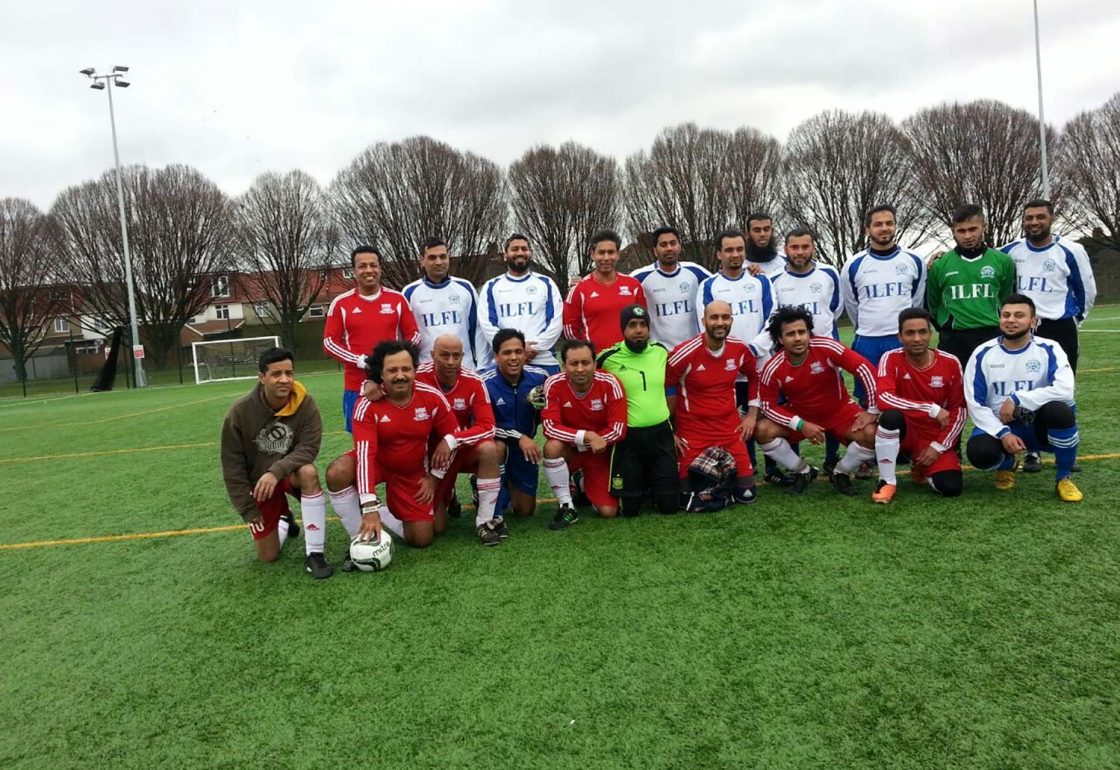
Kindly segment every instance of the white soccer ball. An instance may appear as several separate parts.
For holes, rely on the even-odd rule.
[[[382,527],[379,540],[373,541],[366,541],[356,537],[350,544],[350,559],[359,570],[370,572],[380,571],[388,567],[391,562],[392,554],[392,539],[387,529]]]
[[[538,385],[532,388],[527,395],[527,401],[535,410],[541,410],[545,407],[546,403],[543,386]]]

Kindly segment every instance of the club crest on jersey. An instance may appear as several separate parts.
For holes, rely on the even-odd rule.
[[[908,266],[904,263],[900,263],[895,266],[895,271],[897,275],[903,275],[909,272]]]
[[[465,410],[467,407],[466,400],[463,398],[455,398],[453,408],[456,410]]]
[[[810,370],[811,374],[820,374],[824,372],[824,367],[821,363],[817,361],[813,361],[810,365]]]
[[[679,288],[682,293],[686,293],[690,291],[691,287],[687,281],[679,283]]]
[[[630,296],[631,292],[630,287],[626,286],[621,286],[619,289],[619,296]]]
[[[810,289],[811,293],[820,294],[823,290],[823,284],[819,282],[814,282],[810,284]]]
[[[537,291],[537,286],[529,285],[524,290],[525,295],[534,295]]]
[[[939,375],[933,375],[930,380],[930,386],[934,388],[940,388],[944,387],[943,378]]]
[[[1048,258],[1043,261],[1042,266],[1042,270],[1049,272],[1056,270],[1056,264],[1053,260]]]
[[[990,279],[995,277],[995,271],[994,267],[990,266],[984,266],[981,270],[981,277]]]
[[[394,309],[392,305],[388,303],[382,303],[380,313],[383,314],[394,314]]]
[[[1041,367],[1041,363],[1037,360],[1031,360],[1026,363],[1026,368],[1028,372],[1036,373],[1040,371]]]
[[[423,421],[429,419],[429,415],[428,410],[424,407],[416,407],[414,415],[414,421]]]
[[[744,288],[745,293],[749,294],[755,292],[756,288],[755,284],[749,282]]]
[[[592,399],[590,403],[590,409],[593,411],[602,411],[604,407],[601,399]]]
[[[460,296],[456,294],[452,294],[448,300],[453,304],[460,304],[461,300]]]
[[[736,370],[737,366],[737,361],[733,359],[729,359],[725,361],[725,367],[727,371],[732,371]]]

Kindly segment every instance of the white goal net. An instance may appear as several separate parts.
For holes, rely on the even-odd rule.
[[[261,354],[269,348],[279,346],[279,338],[274,336],[198,342],[192,344],[193,365],[196,383],[242,379],[256,378],[258,374],[258,360]]]

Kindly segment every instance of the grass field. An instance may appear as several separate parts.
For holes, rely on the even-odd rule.
[[[279,564],[261,565],[225,496],[217,465],[218,426],[228,404],[250,386],[240,382],[0,402],[0,652],[0,768],[486,767],[533,768],[1120,768],[1120,522],[1112,495],[1119,487],[1120,308],[1101,308],[1086,326],[1078,387],[1086,502],[1064,506],[1054,497],[1052,467],[999,494],[986,474],[967,472],[965,497],[947,503],[904,480],[894,506],[872,507],[866,481],[859,499],[843,499],[822,483],[798,499],[764,488],[756,505],[711,514],[604,521],[587,518],[569,531],[547,532],[548,505],[498,549],[477,546],[468,516],[426,552],[399,548],[389,571],[313,581],[302,572],[302,540],[290,544]],[[324,463],[348,447],[339,412],[341,375],[323,372],[304,379],[325,412]],[[340,523],[330,522],[327,557],[336,562],[346,545]]]

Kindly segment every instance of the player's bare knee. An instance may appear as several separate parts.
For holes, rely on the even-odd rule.
[[[613,518],[617,516],[618,511],[618,507],[597,507],[596,509],[599,515],[604,518]]]
[[[300,467],[296,472],[297,479],[299,488],[302,494],[309,495],[318,494],[321,490],[318,469],[312,464],[308,463]]]
[[[754,436],[756,443],[761,444],[769,443],[780,436],[779,430],[779,426],[775,423],[767,419],[758,421]]]
[[[565,447],[564,443],[554,439],[550,439],[545,442],[543,450],[543,454],[546,459],[558,459],[564,457]]]
[[[327,486],[330,491],[337,492],[353,484],[355,480],[355,466],[353,461],[348,455],[344,455],[331,462],[327,469],[326,476]]]

